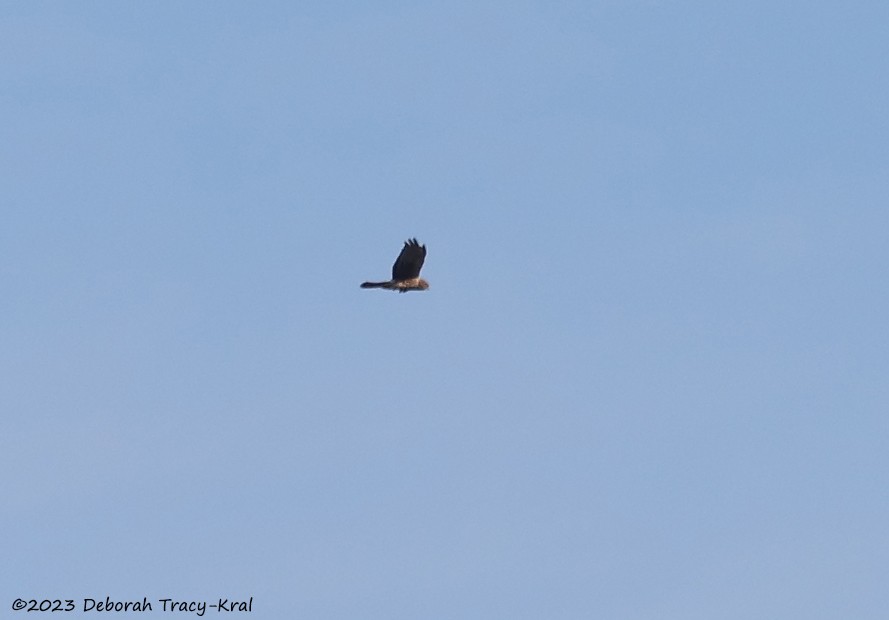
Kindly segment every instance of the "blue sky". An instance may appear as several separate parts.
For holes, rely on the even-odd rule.
[[[16,598],[205,599],[254,597],[254,618],[613,618],[617,619],[884,618],[889,605],[889,292],[889,116],[889,8],[882,2],[639,2],[5,3],[0,10],[0,421],[5,447],[0,453],[5,609]],[[358,289],[360,281],[386,277],[404,239],[426,243],[428,292],[403,295]]]

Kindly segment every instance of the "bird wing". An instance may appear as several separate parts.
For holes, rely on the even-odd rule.
[[[419,277],[420,272],[424,263],[426,255],[426,250],[425,245],[420,245],[416,239],[411,239],[406,242],[394,264],[392,270],[392,279],[397,281],[410,279]]]

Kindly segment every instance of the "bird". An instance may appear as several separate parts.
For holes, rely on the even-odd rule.
[[[365,282],[361,284],[361,288],[381,288],[391,290],[396,290],[403,293],[413,290],[425,290],[429,288],[429,283],[419,277],[427,253],[425,245],[420,245],[414,237],[406,241],[392,268],[392,279],[384,282]]]

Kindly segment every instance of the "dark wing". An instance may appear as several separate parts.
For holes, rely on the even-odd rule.
[[[416,239],[411,239],[406,242],[393,266],[392,273],[392,279],[397,281],[410,279],[419,277],[426,255],[426,250],[425,245],[421,246]]]

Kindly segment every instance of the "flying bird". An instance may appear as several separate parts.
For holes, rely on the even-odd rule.
[[[415,238],[406,241],[392,268],[392,279],[384,282],[364,282],[360,288],[382,288],[390,290],[397,290],[402,293],[412,290],[425,290],[429,288],[429,284],[419,276],[426,256],[426,245],[420,245]]]

